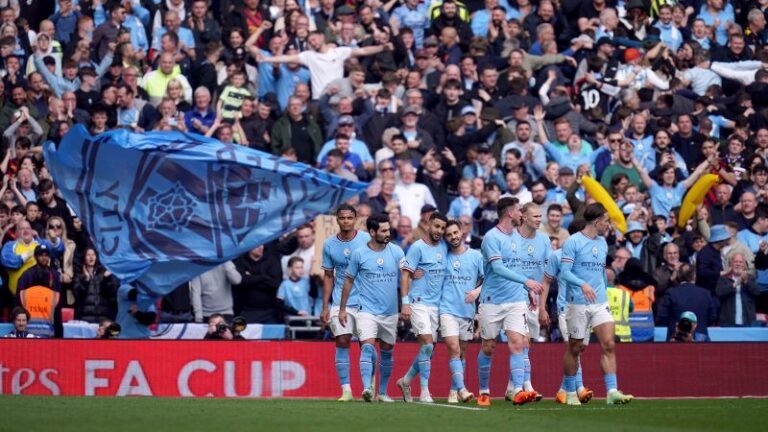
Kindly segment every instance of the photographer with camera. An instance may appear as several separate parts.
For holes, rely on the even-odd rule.
[[[117,323],[108,318],[103,318],[99,323],[96,333],[96,339],[117,339],[122,331],[121,326]]]
[[[679,319],[675,325],[675,333],[669,340],[669,342],[698,342],[709,341],[709,337],[700,333],[696,332],[697,326],[697,317],[693,312],[687,311],[681,314]]]
[[[211,315],[208,322],[208,329],[206,335],[204,336],[204,340],[246,340],[241,334],[247,327],[247,323],[245,319],[241,317],[236,317],[233,319],[232,326],[228,325],[223,315],[216,313]]]
[[[716,321],[716,311],[714,302],[710,293],[706,289],[696,285],[696,270],[691,264],[682,263],[677,270],[679,284],[668,290],[661,302],[657,316],[657,325],[667,325],[668,330],[666,340],[670,341],[675,340],[681,330],[687,330],[687,324],[680,325],[683,316],[687,314],[688,318],[693,317],[695,325],[691,330],[691,339],[695,341],[708,340],[708,323]],[[701,322],[696,318],[701,316]]]

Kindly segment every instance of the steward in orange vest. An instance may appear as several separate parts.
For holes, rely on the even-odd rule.
[[[29,311],[31,316],[27,327],[29,332],[40,337],[63,337],[63,330],[61,316],[62,301],[60,293],[60,277],[57,270],[50,266],[50,249],[45,245],[38,245],[34,252],[37,264],[24,272],[19,280],[17,295],[17,303]]]
[[[627,262],[623,271],[619,274],[618,279],[619,287],[628,293],[634,305],[634,309],[629,315],[629,321],[632,337],[632,342],[654,341],[654,322],[653,307],[656,282],[654,278],[642,269],[640,261],[635,258],[630,258]]]

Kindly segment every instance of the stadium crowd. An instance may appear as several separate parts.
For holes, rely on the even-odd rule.
[[[349,179],[371,182],[365,194],[354,200],[361,228],[368,215],[386,213],[394,230],[392,238],[404,250],[426,234],[430,214],[438,211],[460,221],[467,245],[479,249],[483,235],[497,223],[496,201],[507,195],[543,207],[542,229],[559,248],[591,199],[580,179],[586,175],[600,181],[626,216],[629,230],[609,236],[608,281],[632,299],[632,339],[653,340],[651,326],[669,326],[671,336],[683,314],[696,323],[696,339],[706,339],[708,326],[755,326],[768,309],[768,0],[424,0],[123,0],[0,0],[0,128],[3,132],[0,220],[3,282],[0,304],[6,321],[24,320],[16,306],[38,304],[42,287],[56,292],[50,335],[61,336],[61,309],[74,308],[74,319],[95,322],[115,319],[119,282],[99,264],[97,250],[76,214],[59,195],[42,156],[41,143],[60,140],[74,124],[84,124],[93,135],[114,129],[193,132],[303,162]],[[143,322],[207,322],[210,318],[242,316],[249,323],[281,323],[284,315],[319,316],[322,284],[312,222],[188,282],[163,299],[158,316],[135,316]],[[709,172],[720,177],[690,221],[677,224],[682,198],[698,179]],[[544,305],[556,316],[554,288]],[[555,321],[543,337],[558,338]]]

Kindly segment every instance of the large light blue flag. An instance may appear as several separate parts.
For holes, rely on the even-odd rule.
[[[120,279],[160,295],[166,294],[182,283],[261,244],[265,243],[352,198],[366,187],[365,183],[351,182],[308,166],[234,144],[226,144],[199,135],[176,132],[133,133],[127,130],[116,130],[93,137],[79,124],[72,128],[58,146],[51,142],[44,144],[44,155],[57,186],[87,228],[97,246],[103,264]]]

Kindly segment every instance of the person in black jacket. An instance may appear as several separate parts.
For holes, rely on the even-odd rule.
[[[667,326],[667,335],[666,340],[670,340],[675,335],[675,326],[682,313],[688,311],[693,312],[698,318],[695,332],[705,336],[696,340],[708,339],[708,324],[714,323],[717,317],[713,297],[707,290],[696,284],[696,272],[692,265],[685,263],[680,265],[678,272],[679,285],[673,287],[666,292],[661,300],[656,317],[656,325]]]
[[[458,180],[456,165],[457,163],[456,159],[450,150],[446,147],[439,154],[434,148],[429,150],[427,154],[421,159],[421,163],[417,172],[417,182],[425,184],[429,188],[436,203],[438,210],[443,214],[447,212],[450,200],[449,194],[456,195],[456,187]]]
[[[282,271],[279,257],[272,246],[266,247],[262,245],[253,249],[236,260],[235,265],[242,278],[241,284],[234,287],[234,314],[244,317],[248,323],[259,323],[264,324],[279,323],[279,311],[276,298],[277,291],[282,280]]]
[[[94,248],[88,248],[85,252],[83,265],[80,272],[76,274],[73,285],[73,290],[75,297],[75,319],[97,324],[103,318],[115,319],[117,310],[117,296],[118,282],[116,278],[99,263],[97,254]]]
[[[708,243],[702,250],[698,252],[696,260],[696,280],[699,281],[699,285],[707,290],[714,295],[717,282],[723,269],[723,264],[720,251],[726,246],[730,238],[728,231],[724,225],[713,225]]]

